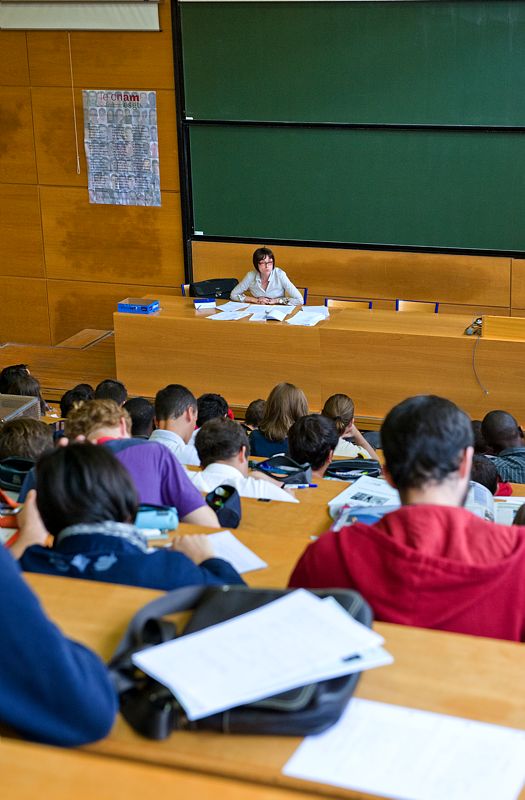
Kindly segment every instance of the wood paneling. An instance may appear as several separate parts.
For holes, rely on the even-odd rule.
[[[38,190],[36,186],[31,186],[12,184],[0,184],[0,232],[1,252],[0,259],[0,274],[5,275],[31,277],[44,277],[43,248]]]
[[[512,308],[525,308],[525,259],[512,259],[512,264],[511,271],[512,277],[511,290]]]
[[[70,88],[54,87],[37,87],[32,90],[33,111],[35,130],[35,144],[39,184],[77,186],[87,186],[87,169],[84,146],[82,91],[78,88],[75,92],[75,104],[77,119],[77,131],[80,156],[81,174],[77,175],[76,162],[75,132],[71,92]],[[179,187],[175,100],[173,91],[163,90],[157,93],[161,186],[163,190],[179,191]]]
[[[0,183],[36,183],[36,173],[30,93],[30,89],[26,87],[0,87]]]
[[[23,342],[33,344],[50,344],[50,337],[46,290],[46,280],[34,278],[2,277],[2,304],[0,316],[0,342]]]
[[[143,286],[176,286],[183,282],[183,266],[179,194],[163,192],[161,208],[133,207],[89,204],[87,190],[78,188],[41,187],[41,199],[47,274],[48,278],[102,281],[139,284]],[[106,325],[93,325],[93,320],[83,318],[78,327],[103,327]]]
[[[27,86],[29,83],[29,72],[27,55],[26,34],[22,31],[3,31],[0,31],[0,53],[2,54],[0,60],[0,86]]]
[[[113,313],[117,310],[117,302],[128,296],[141,296],[145,294],[162,295],[177,293],[177,289],[172,290],[152,284],[142,285],[119,283],[100,283],[76,281],[48,280],[49,309],[52,343],[56,345],[84,328],[113,329]]]
[[[275,246],[277,264],[285,269],[295,284],[308,286],[311,295],[394,299],[398,298],[470,305],[480,304],[503,307],[510,307],[510,258],[500,258],[422,253],[386,252],[321,248]],[[242,277],[251,267],[251,258],[254,248],[264,243],[249,244],[194,242],[193,248],[194,280],[202,280],[209,277],[230,276]]]
[[[110,88],[129,89],[173,89],[174,83],[170,4],[166,2],[160,5],[159,10],[162,31],[158,32],[117,32],[77,31],[71,32],[71,43],[74,83],[76,87],[100,89]],[[67,32],[29,31],[27,35],[31,83],[35,86],[69,86],[71,82],[68,49]]]

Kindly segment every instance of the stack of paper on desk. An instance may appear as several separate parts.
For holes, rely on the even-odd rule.
[[[298,590],[260,608],[209,628],[135,654],[132,659],[135,665],[170,689],[184,708],[191,721],[294,688],[363,669],[368,659],[370,667],[392,662],[391,656],[381,648],[382,637],[354,620],[332,597],[321,599],[304,590]]]
[[[339,721],[328,732],[306,738],[285,766],[283,773],[305,780],[334,785],[379,796],[417,800],[513,800],[518,797],[525,778],[525,731],[428,712],[353,698]]]
[[[309,310],[318,307],[307,307],[297,312],[292,318],[286,320],[287,324],[298,326],[303,326],[307,327],[314,326],[325,319],[327,315],[317,310]]]

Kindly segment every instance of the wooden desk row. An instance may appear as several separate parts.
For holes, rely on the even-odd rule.
[[[232,405],[246,405],[256,397],[265,397],[273,386],[283,380],[303,387],[312,409],[319,410],[327,397],[336,392],[345,392],[354,398],[358,415],[382,418],[394,404],[413,394],[430,393],[450,397],[475,418],[481,418],[492,408],[504,408],[519,417],[522,409],[521,386],[525,368],[525,342],[464,336],[464,330],[473,320],[467,315],[397,313],[392,311],[333,310],[329,319],[312,328],[293,327],[284,323],[255,323],[245,319],[232,322],[212,322],[201,312],[195,312],[190,298],[161,297],[162,312],[151,317],[129,314],[114,314],[117,374],[132,393],[153,396],[158,389],[174,381],[187,385],[196,395],[210,391],[221,392]]]
[[[525,694],[522,689],[525,670],[525,647],[519,644],[380,623],[374,626],[385,638],[386,646],[396,659],[393,665],[368,672],[362,676],[356,694],[360,697],[449,714],[525,729]],[[282,775],[282,768],[299,743],[298,738],[224,735],[211,733],[176,732],[166,741],[156,742],[138,737],[120,717],[108,738],[87,748],[90,753],[141,762],[272,787],[293,788],[309,794],[339,797],[360,797],[358,793],[327,786],[318,786]],[[85,643],[106,659],[110,656],[135,610],[161,593],[142,589],[55,577],[29,574],[27,579],[42,600],[46,610],[60,625],[66,634]]]

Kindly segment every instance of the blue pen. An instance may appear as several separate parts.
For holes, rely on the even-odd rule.
[[[317,484],[309,483],[304,483],[302,484],[285,484],[285,488],[296,489],[317,488]]]

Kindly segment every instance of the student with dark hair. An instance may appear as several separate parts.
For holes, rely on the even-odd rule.
[[[17,418],[7,422],[0,427],[0,461],[12,457],[36,460],[44,453],[53,448],[53,436],[51,428],[43,422],[29,418]]]
[[[334,422],[326,416],[315,414],[311,414],[298,419],[290,429],[288,436],[288,450],[290,457],[300,464],[309,463],[312,468],[312,476],[315,481],[322,479],[331,461],[339,440],[339,435]]]
[[[258,399],[251,401],[246,410],[245,415],[244,422],[241,423],[245,430],[249,433],[258,428],[263,418],[266,404],[265,399]]]
[[[298,306],[303,304],[303,296],[290,280],[285,271],[275,266],[275,258],[273,252],[268,247],[260,247],[255,250],[252,259],[254,269],[249,271],[239,283],[235,286],[230,295],[231,299],[235,301],[268,305],[279,304],[289,304]]]
[[[195,486],[202,492],[210,492],[222,484],[233,486],[244,497],[275,500],[286,502],[298,502],[291,494],[282,488],[272,479],[257,471],[250,477],[248,464],[249,446],[247,434],[239,423],[224,418],[207,421],[198,431],[195,441],[197,450],[203,469],[190,475]]]
[[[68,415],[70,411],[76,404],[94,399],[94,389],[88,384],[79,384],[71,389],[66,391],[62,396],[60,400],[60,409],[61,417],[65,419]]]
[[[107,379],[100,382],[95,389],[95,399],[107,399],[112,400],[122,407],[128,397],[127,390],[123,383],[117,380]]]
[[[75,747],[103,738],[109,733],[117,712],[117,700],[107,672],[101,660],[92,652],[80,644],[66,638],[45,614],[36,596],[21,577],[19,568],[11,554],[4,547],[0,547],[0,725],[9,727],[25,738],[56,746]],[[19,516],[21,529],[26,522],[30,524],[29,506],[34,506],[33,495],[24,515]],[[31,543],[39,541],[33,537]]]
[[[149,439],[154,429],[154,420],[155,412],[154,407],[150,401],[143,397],[136,397],[126,401],[122,407],[127,411],[131,418],[131,435],[135,438]]]
[[[482,421],[482,434],[488,445],[496,455],[493,460],[502,481],[508,481],[518,483],[525,483],[525,439],[522,429],[512,415],[502,410],[495,410],[488,413]]]
[[[200,396],[197,401],[198,416],[196,422],[198,429],[207,422],[213,419],[223,419],[228,416],[229,408],[227,401],[220,394],[212,393],[207,393]]]
[[[481,455],[493,455],[493,452],[485,440],[482,433],[482,420],[472,420],[471,422],[474,439],[474,453]]]
[[[6,384],[6,389],[5,393],[10,395],[34,397],[38,399],[41,414],[45,414],[48,409],[47,405],[42,396],[41,391],[40,384],[38,380],[28,373],[19,372],[11,375]]]
[[[158,391],[155,400],[155,418],[156,428],[150,436],[150,441],[159,443],[168,448],[175,456],[181,464],[198,466],[200,463],[197,452],[192,441],[197,419],[197,401],[192,392],[180,384],[171,384]]]
[[[472,461],[471,480],[486,487],[490,491],[492,495],[496,495],[498,490],[498,472],[492,460],[481,454],[474,453]]]
[[[270,457],[279,453],[288,453],[288,433],[290,428],[299,418],[308,414],[308,406],[306,398],[302,390],[290,383],[283,382],[276,385],[271,391],[266,402],[264,415],[258,429],[253,431],[250,437],[250,445],[252,454],[256,456]]]
[[[481,519],[462,507],[468,491],[473,451],[472,427],[468,416],[450,401],[434,396],[411,397],[394,407],[385,418],[381,431],[385,460],[385,478],[399,490],[402,506],[372,525],[357,522],[326,533],[306,550],[292,573],[289,586],[312,588],[343,587],[356,589],[369,601],[377,619],[402,624],[519,641],[525,640],[525,528],[501,526]]]
[[[194,537],[184,536],[176,537],[172,549],[164,548],[151,552],[146,539],[134,525],[138,504],[138,497],[131,477],[111,452],[104,447],[84,443],[58,448],[40,460],[36,470],[37,507],[44,527],[54,538],[53,549],[36,546],[27,548],[21,558],[22,567],[28,571],[168,590],[188,585],[242,583],[240,576],[228,562],[214,557],[212,548],[205,536]]]
[[[4,394],[8,393],[7,388],[11,379],[16,375],[29,375],[30,373],[28,366],[24,364],[8,365],[0,371],[0,394]]]

